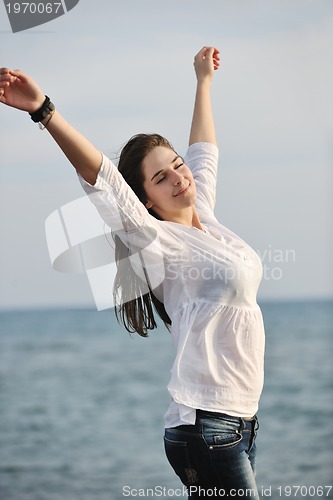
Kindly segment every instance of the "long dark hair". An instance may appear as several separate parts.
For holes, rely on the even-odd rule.
[[[117,266],[117,273],[115,279],[113,293],[117,320],[131,333],[137,332],[141,336],[148,337],[148,331],[157,327],[155,311],[168,329],[171,325],[171,321],[165,309],[164,304],[157,299],[150,286],[148,277],[143,267],[146,279],[140,278],[129,265],[128,254],[128,249],[117,235],[115,235],[115,254]],[[169,141],[159,134],[137,134],[130,139],[123,148],[120,155],[118,166],[118,170],[143,204],[147,203],[146,194],[144,188],[144,179],[142,166],[144,159],[148,153],[158,146],[163,146],[175,150]],[[149,213],[156,218],[161,219],[153,210],[149,209]]]

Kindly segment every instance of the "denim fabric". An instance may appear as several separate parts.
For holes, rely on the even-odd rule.
[[[259,427],[257,417],[248,420],[219,413],[197,410],[196,425],[183,425],[173,428],[165,429],[164,443],[167,457],[174,470],[188,490],[188,498],[193,499],[208,497],[213,498],[223,497],[259,499],[255,478],[255,455],[256,451],[255,438]]]

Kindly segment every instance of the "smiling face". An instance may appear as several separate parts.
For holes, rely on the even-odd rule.
[[[196,198],[196,190],[194,180],[191,172],[181,157],[176,154],[172,149],[162,146],[157,146],[147,154],[143,161],[142,170],[144,181],[144,187],[147,198],[146,208],[151,209],[164,220],[172,221],[187,224],[192,220],[193,209]]]

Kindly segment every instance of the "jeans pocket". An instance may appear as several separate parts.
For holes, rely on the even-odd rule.
[[[230,449],[238,445],[242,441],[243,437],[241,432],[234,430],[220,430],[216,431],[209,431],[204,433],[203,437],[205,442],[207,446],[210,451],[215,450]]]
[[[164,443],[166,455],[169,462],[175,472],[179,477],[184,485],[189,486],[194,484],[198,482],[197,472],[191,466],[187,442],[185,441],[176,441],[164,436]]]

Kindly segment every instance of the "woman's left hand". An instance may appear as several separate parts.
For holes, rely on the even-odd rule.
[[[220,63],[219,50],[214,47],[208,47],[204,46],[194,58],[194,64],[197,80],[200,81],[207,79],[212,79],[215,70],[219,68]]]

